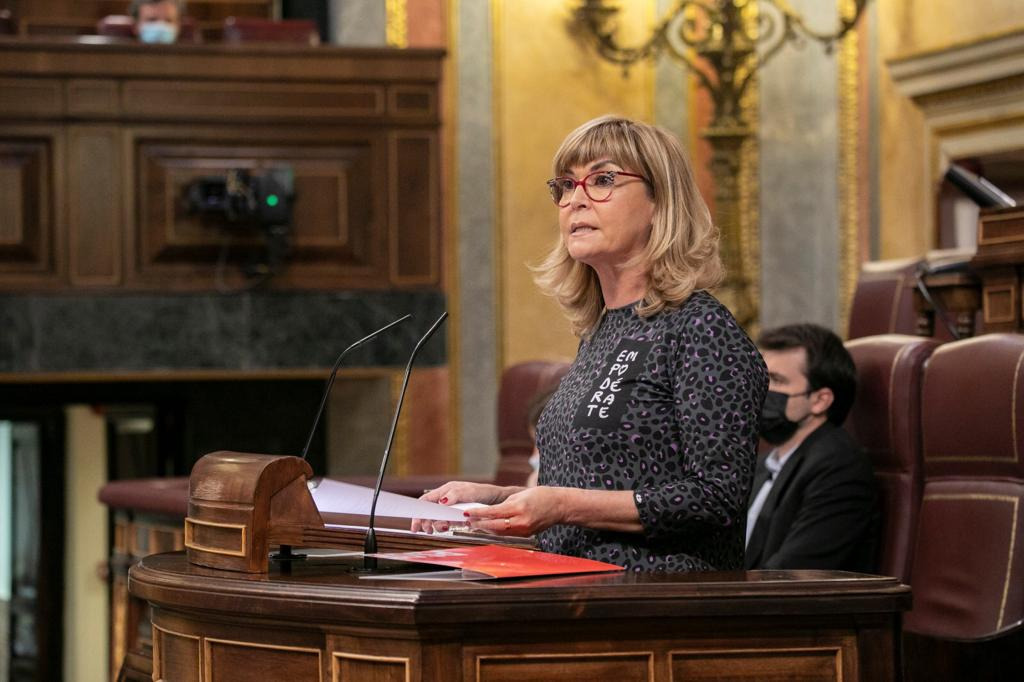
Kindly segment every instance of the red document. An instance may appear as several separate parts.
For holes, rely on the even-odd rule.
[[[444,573],[433,576],[428,573],[385,576],[394,579],[402,578],[464,580],[527,577],[615,571],[625,570],[620,566],[592,560],[500,545],[477,545],[470,546],[397,553],[380,553],[372,555],[379,558],[452,567],[462,573]]]

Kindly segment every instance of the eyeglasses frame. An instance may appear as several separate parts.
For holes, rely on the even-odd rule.
[[[604,203],[610,201],[612,196],[612,191],[605,199],[596,199],[590,195],[587,189],[586,181],[591,177],[604,174],[611,175],[614,183],[614,178],[620,175],[639,179],[650,185],[650,181],[645,177],[641,175],[625,171],[615,170],[599,170],[588,174],[579,180],[566,176],[557,176],[546,181],[552,201],[561,208],[568,206],[571,202],[571,197],[575,194],[576,188],[582,186],[585,194],[587,198],[596,203]],[[570,196],[570,201],[563,204],[556,200],[551,191],[559,180],[567,180],[573,183],[573,189],[563,193],[563,196]]]

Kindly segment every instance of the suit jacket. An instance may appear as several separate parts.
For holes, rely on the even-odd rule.
[[[753,529],[745,555],[745,568],[750,569],[818,569],[872,572],[876,570],[876,554],[878,519],[876,485],[870,460],[844,429],[827,422],[810,434],[786,460],[773,485]],[[769,474],[763,463],[768,454],[759,457],[751,496],[755,496]]]

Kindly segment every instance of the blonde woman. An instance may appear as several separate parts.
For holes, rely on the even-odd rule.
[[[541,460],[538,487],[504,487],[452,481],[423,496],[443,504],[482,502],[491,505],[466,511],[471,526],[502,535],[537,535],[541,549],[615,563],[640,572],[742,569],[747,502],[754,470],[758,420],[768,383],[766,368],[756,348],[725,307],[708,292],[722,277],[717,234],[680,144],[660,128],[607,115],[583,124],[565,139],[554,158],[554,176],[547,184],[558,213],[559,243],[537,270],[537,284],[560,303],[580,343],[576,359],[542,414],[536,431]]]

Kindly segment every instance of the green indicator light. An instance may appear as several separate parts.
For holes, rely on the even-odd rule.
[[[273,207],[277,206],[279,202],[279,197],[275,194],[271,194],[266,197],[266,202],[268,206]]]

